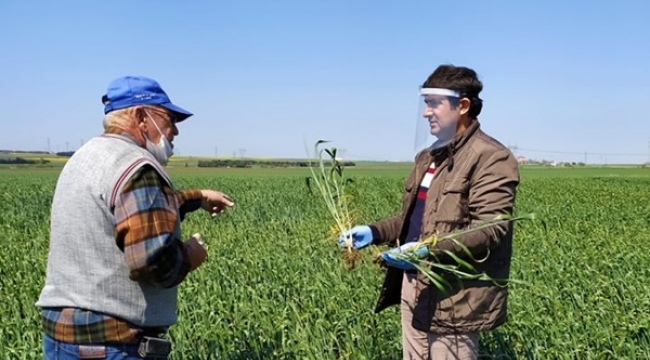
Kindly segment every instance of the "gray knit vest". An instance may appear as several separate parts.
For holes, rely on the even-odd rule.
[[[36,305],[41,308],[56,307],[71,307],[95,311],[125,320],[142,327],[169,326],[176,322],[177,288],[159,288],[147,283],[136,282],[130,279],[123,253],[116,244],[116,232],[113,208],[115,199],[128,179],[145,164],[153,166],[168,183],[173,187],[166,172],[149,152],[125,137],[114,135],[104,135],[92,139],[82,146],[68,161],[62,171],[57,182],[51,210],[51,229],[46,281]],[[178,219],[174,236],[180,239],[180,220]]]

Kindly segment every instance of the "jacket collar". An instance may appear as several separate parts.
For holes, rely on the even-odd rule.
[[[467,143],[470,138],[479,130],[480,124],[478,120],[473,120],[466,130],[460,134],[456,135],[450,142],[450,143],[440,148],[436,148],[433,144],[430,148],[424,150],[422,155],[427,159],[424,162],[428,165],[433,159],[438,167],[442,166],[446,161],[449,168],[453,168],[454,164],[454,154]]]
[[[452,154],[462,147],[475,132],[480,128],[480,124],[478,120],[473,120],[466,130],[459,134],[454,137],[450,142],[450,143],[438,149],[435,148],[435,143],[430,147],[430,151],[432,155],[436,156],[439,154],[449,153],[451,151]]]

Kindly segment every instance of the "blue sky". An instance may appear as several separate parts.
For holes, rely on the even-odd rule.
[[[479,116],[483,129],[506,145],[519,147],[516,154],[559,161],[585,161],[592,163],[646,162],[650,156],[650,119],[646,107],[650,86],[650,1],[464,1],[267,1],[4,1],[0,6],[0,46],[0,104],[4,117],[0,149],[47,150],[48,138],[51,151],[75,150],[82,142],[102,132],[103,107],[100,100],[110,80],[123,75],[145,75],[158,80],[174,102],[196,114],[181,126],[175,149],[182,155],[305,157],[305,141],[309,146],[318,139],[329,139],[349,158],[366,160],[412,160],[417,113],[417,88],[440,63],[451,63],[475,68],[484,84],[484,112]]]

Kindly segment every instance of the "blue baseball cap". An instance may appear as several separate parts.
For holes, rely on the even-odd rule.
[[[172,103],[166,93],[161,87],[157,81],[143,76],[125,76],[113,80],[109,85],[106,93],[102,98],[102,102],[105,106],[104,111],[105,114],[112,111],[139,105],[156,105],[161,106],[176,114],[177,122],[183,121],[194,114]]]

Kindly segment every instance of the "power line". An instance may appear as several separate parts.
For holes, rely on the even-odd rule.
[[[522,148],[518,148],[518,150],[522,151],[542,153],[568,154],[573,155],[583,155],[587,154],[590,155],[613,156],[648,156],[648,154],[632,153],[612,153],[590,152],[576,152],[566,151],[544,150],[534,149]]]

